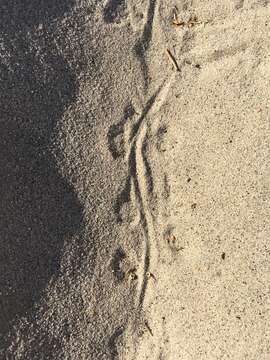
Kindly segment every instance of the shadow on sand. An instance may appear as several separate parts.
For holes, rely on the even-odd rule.
[[[77,90],[75,76],[61,55],[55,48],[49,37],[41,39],[38,53],[24,28],[47,22],[62,16],[71,9],[73,1],[38,0],[0,0],[1,23],[0,28],[3,32],[1,38],[4,54],[0,61],[0,214],[0,339],[9,331],[13,320],[29,312],[52,277],[58,277],[61,253],[65,239],[80,230],[82,223],[82,208],[72,188],[58,173],[55,161],[48,150],[55,127],[65,108],[74,101]],[[5,345],[0,341],[0,349]]]

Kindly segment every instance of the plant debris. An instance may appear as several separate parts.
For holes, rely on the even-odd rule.
[[[195,15],[191,15],[188,21],[185,21],[179,18],[177,11],[177,10],[175,7],[173,14],[172,26],[176,27],[177,28],[182,27],[186,27],[190,28],[196,26],[194,25],[204,24],[204,25],[209,22],[207,21],[199,21],[197,16]]]
[[[166,49],[166,52],[174,67],[176,71],[180,71],[180,69],[176,60],[169,49]]]
[[[145,325],[151,336],[153,336],[153,332],[149,325],[147,320],[145,320]]]

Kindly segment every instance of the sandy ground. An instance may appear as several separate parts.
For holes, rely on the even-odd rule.
[[[1,23],[0,28],[0,162],[1,204],[0,227],[0,359],[173,360],[270,360],[270,248],[269,244],[270,224],[270,158],[269,91],[270,69],[270,5],[268,0],[111,0],[13,1],[3,0],[0,4]]]

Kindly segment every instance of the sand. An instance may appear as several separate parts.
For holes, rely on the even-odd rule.
[[[270,304],[269,300],[270,260],[269,233],[270,201],[269,52],[270,3],[266,0],[125,0],[4,1],[0,2],[1,25],[0,44],[0,131],[1,205],[0,228],[0,359],[175,360],[268,360],[270,356]]]

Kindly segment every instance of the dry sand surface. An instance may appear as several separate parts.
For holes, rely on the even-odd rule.
[[[270,360],[270,130],[269,116],[270,96],[270,2],[265,0],[0,0],[0,173],[1,195],[0,242],[0,359],[103,360]]]

